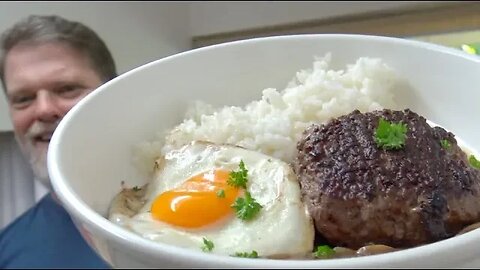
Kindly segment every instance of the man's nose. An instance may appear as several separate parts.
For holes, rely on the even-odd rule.
[[[37,93],[36,108],[36,117],[39,121],[46,122],[53,122],[61,118],[61,110],[58,103],[57,99],[52,94],[47,91],[40,91]]]

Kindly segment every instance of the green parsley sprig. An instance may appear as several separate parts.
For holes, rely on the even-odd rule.
[[[221,189],[222,190],[218,190],[216,193],[216,196],[220,198],[225,198],[225,190]]]
[[[245,197],[238,197],[235,201],[231,206],[235,211],[237,217],[245,221],[252,220],[259,212],[262,207],[251,195],[248,191],[245,191]],[[239,164],[239,171],[233,171],[229,174],[229,178],[226,183],[232,186],[242,188],[245,190],[247,189],[248,175],[248,171],[245,166],[245,165],[242,159]],[[220,197],[218,193],[216,195]]]
[[[471,166],[476,169],[480,169],[480,161],[477,160],[474,155],[470,155],[468,160]]]
[[[378,125],[375,131],[375,135],[374,139],[377,144],[377,146],[382,148],[385,150],[392,150],[399,149],[403,147],[405,143],[407,129],[407,125],[401,122],[397,123],[393,123],[386,120],[382,118],[380,118]]]
[[[328,258],[334,255],[335,254],[335,250],[333,250],[330,246],[326,245],[320,245],[322,246],[318,246],[316,250],[313,254],[315,258]]]
[[[253,250],[253,251],[249,253],[247,252],[237,252],[233,255],[231,255],[235,257],[250,258],[258,258],[258,255],[257,251]]]
[[[443,138],[440,142],[441,146],[445,149],[449,149],[451,146],[450,142],[448,140],[444,139]]]
[[[201,247],[202,251],[206,252],[210,252],[212,251],[214,247],[214,243],[206,238],[204,236],[203,241],[203,246]]]
[[[244,189],[248,188],[246,186],[248,181],[247,177],[248,171],[245,167],[243,160],[241,160],[239,164],[239,171],[231,171],[229,175],[229,178],[226,183],[234,187],[241,187]]]
[[[230,206],[235,209],[236,215],[239,218],[246,221],[248,220],[252,220],[259,212],[263,207],[253,198],[249,192],[245,192],[245,196],[244,198],[240,197],[235,200],[234,204]]]

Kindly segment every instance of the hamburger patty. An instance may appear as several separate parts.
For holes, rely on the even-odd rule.
[[[439,127],[430,127],[423,117],[407,109],[403,111],[384,110],[366,113],[355,111],[349,114],[332,120],[324,125],[313,125],[306,129],[297,145],[297,155],[293,165],[299,179],[303,198],[315,223],[316,233],[320,234],[333,245],[356,248],[372,243],[401,248],[410,247],[437,241],[454,235],[467,225],[480,220],[480,172],[469,164],[467,156],[458,146],[453,134]],[[378,146],[375,140],[375,131],[381,118],[396,123],[401,122],[407,125],[405,144],[400,149],[388,150]],[[449,147],[442,146],[441,140],[449,141]]]

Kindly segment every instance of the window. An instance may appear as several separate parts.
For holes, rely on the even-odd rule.
[[[231,41],[259,37],[279,35],[325,33],[338,33],[365,34],[389,36],[420,40],[458,48],[466,51],[470,53],[479,51],[480,35],[480,12],[480,2],[438,2],[434,3],[420,4],[418,6],[392,10],[388,10],[343,16],[332,18],[251,29],[193,37],[192,46],[196,48]]]

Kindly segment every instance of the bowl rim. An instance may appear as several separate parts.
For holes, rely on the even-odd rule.
[[[376,42],[389,42],[455,56],[480,64],[480,57],[468,54],[458,49],[421,41],[386,36],[355,34],[297,34],[254,38],[234,41],[193,49],[155,60],[135,68],[122,74],[100,86],[77,103],[64,117],[56,129],[49,144],[47,156],[48,171],[53,189],[63,205],[72,217],[79,220],[88,227],[106,239],[127,248],[139,250],[153,258],[159,254],[175,257],[179,260],[187,259],[196,261],[204,265],[214,265],[224,264],[228,266],[257,267],[332,267],[384,265],[394,262],[398,262],[422,260],[424,256],[434,253],[450,253],[452,246],[458,247],[466,244],[475,245],[475,239],[480,239],[480,230],[470,232],[457,236],[425,245],[410,248],[394,252],[362,257],[344,258],[324,260],[276,260],[260,258],[254,259],[238,258],[214,254],[208,254],[203,252],[161,243],[154,242],[144,238],[113,223],[88,206],[65,180],[63,173],[57,162],[64,134],[71,123],[70,119],[74,118],[88,102],[105,89],[111,88],[119,81],[128,78],[131,74],[140,72],[153,66],[193,54],[222,47],[268,41],[295,39],[334,39],[365,40]]]

